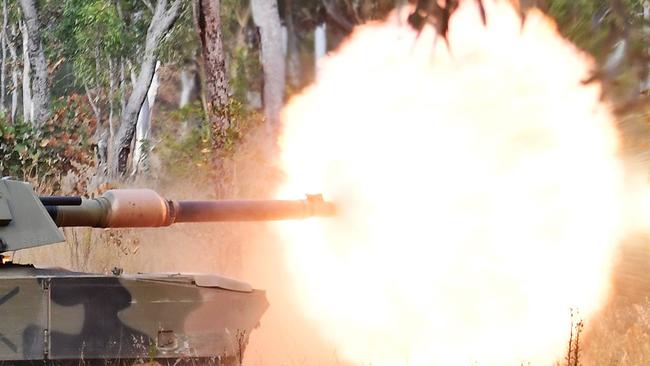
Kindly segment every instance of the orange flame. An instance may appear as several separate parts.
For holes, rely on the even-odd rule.
[[[530,11],[524,24],[509,2],[485,1],[488,23],[484,28],[474,2],[464,2],[450,21],[449,50],[428,27],[418,36],[397,13],[386,21],[360,26],[345,44],[323,62],[317,82],[289,103],[283,115],[282,162],[288,179],[277,196],[296,196],[306,189],[323,193],[341,206],[340,218],[277,225],[287,245],[287,256],[302,310],[317,322],[323,335],[334,342],[343,358],[359,364],[500,365],[526,363],[549,364],[560,358],[568,338],[570,308],[579,308],[584,318],[595,311],[607,294],[612,253],[620,235],[623,176],[617,153],[617,135],[608,106],[600,102],[600,85],[582,83],[593,66],[592,60],[558,35],[553,22],[537,11]]]

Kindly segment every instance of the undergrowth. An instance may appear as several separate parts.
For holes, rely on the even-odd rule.
[[[65,98],[59,98],[53,106],[53,111],[50,118],[41,126],[35,126],[28,122],[17,120],[10,124],[8,120],[0,121],[0,175],[31,182],[38,187],[41,193],[60,193],[62,186],[62,178],[69,173],[78,176],[87,176],[87,172],[94,168],[94,144],[92,140],[95,124],[90,112],[80,96],[73,95]],[[80,192],[85,190],[85,182],[80,181],[77,186],[71,187],[73,191]]]

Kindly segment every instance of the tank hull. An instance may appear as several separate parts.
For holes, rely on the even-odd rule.
[[[0,362],[16,363],[20,361],[33,362],[64,363],[84,360],[154,360],[202,359],[211,360],[216,364],[240,361],[250,334],[257,326],[268,305],[264,292],[252,289],[247,284],[217,276],[182,274],[146,274],[111,276],[73,272],[59,269],[42,269],[20,265],[0,265],[0,312],[3,320],[0,324]]]

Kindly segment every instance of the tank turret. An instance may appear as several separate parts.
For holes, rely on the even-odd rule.
[[[152,359],[171,364],[195,363],[224,365],[239,364],[250,333],[258,324],[268,305],[264,291],[254,289],[247,283],[213,274],[179,273],[145,274],[124,274],[119,271],[109,274],[82,273],[61,269],[37,268],[31,265],[5,263],[0,265],[0,311],[6,315],[0,325],[0,361],[14,364],[26,362],[64,363],[105,364],[109,360],[123,361]],[[196,201],[168,200],[149,189],[112,189],[96,198],[54,196],[38,197],[28,183],[3,178],[0,182],[0,253],[65,241],[60,227],[80,226],[100,228],[161,227],[187,222],[286,220],[334,216],[336,207],[317,194],[298,200],[216,200]]]

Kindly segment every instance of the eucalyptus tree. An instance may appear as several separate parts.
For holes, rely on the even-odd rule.
[[[125,62],[136,55],[136,45],[143,40],[141,29],[145,26],[142,21],[133,15],[142,9],[126,7],[127,14],[120,3],[109,0],[67,0],[62,3],[61,16],[56,25],[56,42],[61,45],[58,51],[60,57],[66,58],[71,65],[77,87],[86,95],[98,125],[96,137],[98,149],[98,160],[100,171],[106,173],[113,140],[116,133],[115,102],[119,87],[125,88],[125,77],[119,78],[120,65],[123,69]],[[125,98],[125,94],[119,97]]]
[[[26,114],[35,126],[39,126],[48,118],[49,112],[49,103],[50,95],[48,77],[48,66],[41,34],[43,28],[40,23],[38,11],[36,5],[36,0],[20,0],[20,6],[24,19],[23,33],[25,41],[24,45],[27,49],[29,67],[26,68],[25,73],[30,70],[32,74],[32,81],[31,85],[33,90],[31,97],[31,106],[26,107],[25,110],[32,109]],[[28,96],[29,92],[23,95]],[[22,102],[27,105],[25,100]],[[23,77],[29,78],[29,75]]]
[[[152,4],[152,15],[147,30],[138,72],[125,108],[117,135],[111,159],[115,168],[114,173],[118,176],[123,176],[127,170],[129,156],[131,152],[131,145],[135,132],[139,113],[149,91],[156,69],[159,47],[163,39],[168,33],[180,15],[182,6],[181,0],[175,0],[170,4],[165,0],[157,0],[155,8]]]
[[[162,64],[171,66],[173,71],[179,71],[180,90],[178,104],[181,109],[190,103],[193,94],[199,86],[196,81],[199,76],[198,69],[198,59],[200,48],[198,37],[193,21],[193,15],[190,7],[188,6],[183,8],[181,13],[176,23],[169,33],[164,39],[161,45],[159,55]]]
[[[6,35],[8,28],[8,21],[9,17],[7,5],[7,0],[2,0],[2,28],[0,31],[0,46],[1,50],[0,71],[0,113],[2,117],[6,117],[6,112],[7,110],[5,101],[6,95],[6,79],[7,59],[7,55],[8,49],[6,39]]]
[[[22,94],[23,116],[23,120],[31,122],[35,125],[38,125],[38,122],[35,118],[34,100],[39,98],[32,98],[31,69],[31,63],[29,51],[29,33],[24,21],[20,23],[20,29],[22,37],[23,68],[22,75]]]
[[[251,0],[252,13],[255,24],[259,27],[261,38],[261,58],[264,77],[264,88],[263,93],[264,111],[267,127],[277,125],[283,103],[285,88],[285,61],[283,51],[283,39],[277,1],[273,0]]]
[[[195,24],[201,45],[203,74],[204,105],[210,125],[213,150],[218,151],[223,148],[223,137],[230,126],[230,121],[226,110],[230,99],[230,91],[222,33],[221,0],[194,0],[193,4]],[[219,159],[215,157],[215,161]]]
[[[19,102],[18,96],[21,90],[19,80],[21,72],[18,54],[19,47],[16,46],[20,37],[19,27],[21,16],[19,12],[18,6],[15,1],[2,0],[2,28],[0,32],[0,41],[2,52],[2,59],[0,62],[0,109],[2,112],[2,117],[11,123],[15,120]],[[11,94],[11,101],[8,106],[7,95]],[[11,77],[11,86],[8,82],[8,72]]]
[[[283,12],[284,25],[286,32],[286,70],[287,80],[291,87],[298,88],[301,84],[301,79],[302,71],[299,54],[298,37],[296,31],[296,27],[294,23],[294,16],[293,12],[294,6],[293,0],[285,0]]]
[[[13,122],[16,117],[18,105],[18,95],[20,91],[18,61],[18,57],[16,48],[13,39],[15,39],[17,32],[15,24],[8,28],[3,31],[3,42],[7,47],[9,51],[10,59],[11,79],[12,83],[11,96],[11,105],[9,111],[9,121]]]
[[[173,0],[170,5],[167,0],[157,0],[154,5],[148,1],[100,0],[64,0],[60,22],[56,25],[58,42],[63,45],[60,52],[72,63],[76,82],[87,97],[100,127],[98,143],[105,152],[99,156],[107,161],[104,167],[117,177],[125,175],[133,148],[134,137],[139,120],[146,126],[150,121],[149,107],[143,105],[156,93],[151,91],[152,83],[156,74],[161,44],[178,18],[183,8],[182,0]],[[136,141],[136,150],[142,146],[142,141]],[[118,100],[120,108],[115,108]]]
[[[189,103],[191,92],[195,86],[196,72],[195,66],[198,47],[195,31],[192,24],[191,6],[182,6],[173,25],[161,40],[156,51],[157,59],[152,78],[144,100],[140,108],[136,123],[134,147],[132,155],[132,169],[131,176],[150,172],[149,165],[149,159],[150,153],[154,146],[151,139],[151,133],[153,110],[160,84],[159,71],[164,64],[170,72],[180,70],[181,87],[180,96],[180,108]],[[132,69],[131,75],[132,85],[137,85],[137,78]],[[150,12],[154,12],[154,6],[145,1]]]

